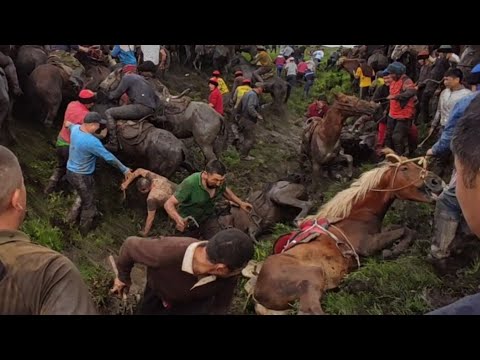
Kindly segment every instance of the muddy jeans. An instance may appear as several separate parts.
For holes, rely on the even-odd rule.
[[[241,155],[245,157],[249,155],[250,150],[254,147],[255,141],[255,137],[256,123],[242,116],[239,121],[239,129],[244,138],[243,142],[239,146],[239,151]]]
[[[139,120],[149,115],[154,113],[154,110],[144,105],[140,104],[130,104],[122,106],[111,108],[105,111],[106,118],[109,137],[112,141],[116,142],[116,120]]]
[[[83,231],[88,232],[92,226],[94,218],[97,213],[97,209],[95,203],[95,183],[93,174],[91,175],[86,175],[78,174],[67,170],[67,179],[77,193],[81,200],[80,215],[80,229]],[[72,211],[76,211],[73,208]]]
[[[54,171],[49,180],[49,183],[47,189],[50,189],[46,192],[48,193],[54,190],[57,186],[57,185],[65,175],[67,171],[66,166],[68,161],[69,155],[69,146],[56,146],[57,165]]]
[[[398,155],[402,156],[405,152],[405,142],[407,141],[409,132],[412,122],[410,119],[395,119],[388,116],[387,119],[387,128],[385,142],[385,146],[393,149]]]

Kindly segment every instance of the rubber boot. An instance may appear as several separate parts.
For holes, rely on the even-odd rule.
[[[434,232],[434,236],[431,247],[430,254],[432,258],[439,260],[444,259],[450,256],[450,246],[455,238],[456,233],[459,225],[459,221],[451,216],[445,212],[440,212],[435,214],[435,219],[434,223],[435,227]]]

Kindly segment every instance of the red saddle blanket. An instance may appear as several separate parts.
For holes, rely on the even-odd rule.
[[[301,243],[306,243],[316,238],[320,234],[324,234],[326,229],[329,227],[329,223],[327,219],[313,219],[304,222],[300,225],[300,229],[284,235],[278,238],[274,245],[274,254],[278,254],[288,250],[297,245]]]

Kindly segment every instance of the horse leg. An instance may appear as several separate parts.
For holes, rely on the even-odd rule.
[[[319,163],[312,159],[312,181],[313,189],[315,192],[318,188],[322,174],[322,167]]]
[[[387,247],[403,236],[404,236],[406,232],[405,228],[402,228],[394,230],[380,233],[369,236],[360,246],[358,250],[358,253],[363,256],[370,256],[375,253]]]
[[[304,219],[313,205],[312,202],[299,200],[298,198],[292,196],[293,189],[290,185],[280,189],[273,193],[272,200],[279,205],[286,205],[302,209],[301,211],[294,220],[295,224],[299,219]],[[298,196],[298,193],[294,194]]]
[[[350,180],[353,176],[353,158],[351,155],[347,154],[345,154],[343,149],[341,149],[338,156],[340,157],[338,158],[345,160],[347,163],[348,170],[347,171],[347,175]]]
[[[202,151],[206,159],[206,162],[208,162],[211,160],[216,160],[217,158],[213,149],[213,148],[212,144],[201,144],[197,143]]]
[[[299,312],[302,314],[323,314],[320,300],[326,285],[325,273],[323,268],[315,266],[306,266],[301,264],[297,258],[283,255],[270,256],[264,263],[257,279],[254,291],[254,298],[262,305],[266,308],[272,310],[286,310],[290,308],[292,303],[299,300]]]
[[[411,244],[414,239],[415,232],[407,228],[405,228],[405,235],[400,241],[400,242],[393,247],[392,250],[384,250],[382,253],[383,258],[386,259],[393,257],[396,257],[402,253],[407,250],[407,249]]]

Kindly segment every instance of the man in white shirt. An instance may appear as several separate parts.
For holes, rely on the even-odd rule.
[[[149,61],[153,62],[156,66],[159,64],[160,58],[159,59],[160,53],[160,46],[162,45],[141,45],[140,44],[143,55],[143,62]]]

